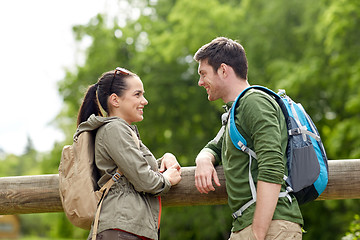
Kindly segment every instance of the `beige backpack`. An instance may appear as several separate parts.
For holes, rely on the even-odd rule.
[[[75,137],[72,145],[64,146],[59,167],[59,186],[60,196],[65,214],[71,223],[76,226],[87,230],[91,230],[91,224],[94,220],[93,238],[96,238],[99,216],[103,200],[116,180],[120,178],[122,174],[118,169],[111,179],[100,189],[97,184],[98,176],[94,160],[95,140],[94,133],[86,131]],[[140,144],[135,132],[131,129],[132,136],[139,149]]]

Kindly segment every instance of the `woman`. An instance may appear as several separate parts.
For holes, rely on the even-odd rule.
[[[78,131],[96,131],[95,146],[95,162],[100,174],[99,187],[103,186],[118,170],[122,173],[120,178],[111,188],[103,203],[99,221],[97,239],[158,239],[158,229],[160,224],[161,202],[159,195],[167,192],[170,188],[181,180],[181,168],[173,154],[166,153],[160,160],[156,160],[146,146],[139,139],[139,135],[136,127],[131,123],[143,121],[143,107],[149,103],[144,96],[144,90],[142,82],[137,75],[123,68],[117,68],[113,71],[107,72],[102,75],[96,84],[90,86],[86,94],[78,115]],[[107,117],[103,117],[101,108],[107,113]],[[88,237],[91,238],[92,232]]]

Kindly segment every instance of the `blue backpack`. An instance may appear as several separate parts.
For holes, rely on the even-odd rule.
[[[328,161],[324,147],[319,134],[313,122],[304,109],[301,104],[293,102],[286,94],[284,90],[280,91],[279,95],[267,88],[260,86],[251,86],[242,91],[233,104],[229,114],[229,132],[231,140],[235,147],[249,155],[249,181],[252,194],[252,199],[237,211],[232,214],[234,218],[241,216],[243,211],[251,205],[256,202],[256,190],[254,182],[251,175],[251,163],[253,158],[257,158],[256,153],[247,146],[247,142],[237,129],[234,118],[235,110],[237,103],[246,92],[251,89],[257,89],[263,91],[273,97],[279,105],[285,117],[288,131],[288,141],[286,153],[287,159],[288,176],[284,176],[287,186],[286,192],[281,192],[279,197],[287,197],[291,202],[290,192],[295,196],[299,204],[303,204],[316,199],[326,188],[328,181]]]

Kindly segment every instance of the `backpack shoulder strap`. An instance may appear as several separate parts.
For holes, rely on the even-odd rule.
[[[257,157],[255,152],[249,148],[247,146],[247,142],[245,139],[238,130],[235,123],[235,110],[238,103],[248,90],[253,89],[258,89],[268,93],[272,95],[274,94],[278,96],[277,94],[271,91],[271,90],[261,86],[255,85],[253,85],[243,90],[238,96],[235,100],[230,110],[230,114],[228,123],[229,125],[229,133],[231,140],[235,147],[242,151],[247,153],[256,159]]]
[[[249,207],[256,202],[257,198],[256,189],[254,181],[252,177],[251,168],[252,158],[258,159],[256,153],[248,147],[247,148],[247,143],[243,136],[241,135],[236,126],[235,121],[235,110],[238,102],[245,94],[248,90],[253,89],[257,89],[263,91],[273,97],[274,97],[277,102],[282,110],[282,112],[286,111],[286,107],[283,102],[280,96],[271,90],[267,88],[260,86],[255,85],[247,88],[242,91],[236,99],[233,104],[230,111],[229,123],[229,133],[231,140],[235,147],[249,155],[249,182],[250,188],[252,195],[252,199],[249,201],[238,210],[231,215],[235,219],[241,216],[244,211]],[[288,191],[279,193],[279,197],[287,197],[291,203],[292,201]]]
[[[229,131],[232,142],[238,149],[245,152],[250,151],[246,149],[247,147],[247,143],[243,136],[241,135],[236,127],[235,122],[235,110],[238,103],[248,90],[253,89],[261,90],[262,91],[273,97],[279,105],[285,117],[286,122],[289,116],[285,105],[282,99],[278,94],[271,90],[265,87],[257,85],[253,85],[243,90],[238,96],[231,107],[229,121]],[[256,155],[252,157],[256,157]]]

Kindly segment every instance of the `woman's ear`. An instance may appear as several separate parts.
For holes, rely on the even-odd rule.
[[[108,101],[109,107],[114,107],[116,108],[120,106],[119,101],[120,103],[119,98],[115,93],[113,93],[109,96]]]

